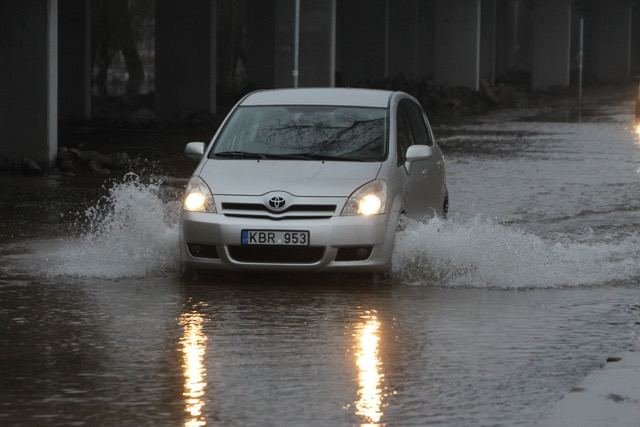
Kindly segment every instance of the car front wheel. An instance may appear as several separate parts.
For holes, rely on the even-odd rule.
[[[442,217],[443,219],[447,219],[449,211],[449,198],[448,193],[445,197],[443,204],[442,211]]]

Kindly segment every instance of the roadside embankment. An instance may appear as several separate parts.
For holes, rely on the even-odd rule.
[[[638,427],[640,423],[640,352],[627,352],[619,357],[608,359],[606,365],[587,376],[581,384],[575,387],[560,400],[556,404],[548,416],[537,424],[542,427]]]

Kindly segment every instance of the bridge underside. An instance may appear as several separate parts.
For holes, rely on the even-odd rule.
[[[463,86],[479,91],[481,83],[519,82],[539,91],[575,83],[579,19],[585,18],[585,77],[587,81],[610,83],[630,81],[632,70],[640,60],[632,27],[639,15],[631,0],[301,0],[299,51],[299,86],[391,86],[398,81],[433,81],[436,85]],[[214,114],[225,111],[241,93],[258,88],[287,87],[293,86],[294,20],[294,0],[191,0],[188,5],[170,0],[153,1],[152,48],[146,57],[123,46],[119,47],[128,69],[125,97],[139,94],[145,74],[141,64],[146,60],[152,68],[153,80],[146,72],[146,90],[153,95],[152,114],[157,121],[179,121],[197,114]],[[84,121],[100,114],[92,109],[92,99],[101,94],[100,76],[108,71],[101,67],[100,29],[95,20],[104,2],[94,0],[3,0],[0,4],[0,160],[11,163],[30,157],[46,167],[56,160],[58,121]],[[109,1],[113,7],[123,1]]]

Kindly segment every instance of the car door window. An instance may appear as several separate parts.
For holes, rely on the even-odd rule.
[[[413,135],[412,135],[410,122],[407,116],[407,111],[405,103],[400,102],[397,112],[397,138],[398,160],[398,165],[404,164],[405,160],[406,152],[409,146],[413,145]]]
[[[431,146],[433,144],[425,120],[422,109],[415,103],[407,100],[405,105],[415,144]]]
[[[422,115],[423,119],[426,124],[428,131],[428,141],[427,145],[432,146],[434,145],[434,137],[432,129],[430,125],[430,123],[426,115],[423,110]]]

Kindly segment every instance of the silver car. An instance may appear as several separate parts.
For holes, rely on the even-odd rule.
[[[427,118],[418,102],[406,93],[374,90],[317,88],[257,91],[246,96],[232,109],[208,146],[200,142],[188,143],[184,153],[200,160],[185,192],[180,232],[182,270],[207,269],[317,270],[381,272],[389,269],[396,231],[403,216],[421,220],[435,215],[446,216],[449,207],[443,155],[435,141]]]

